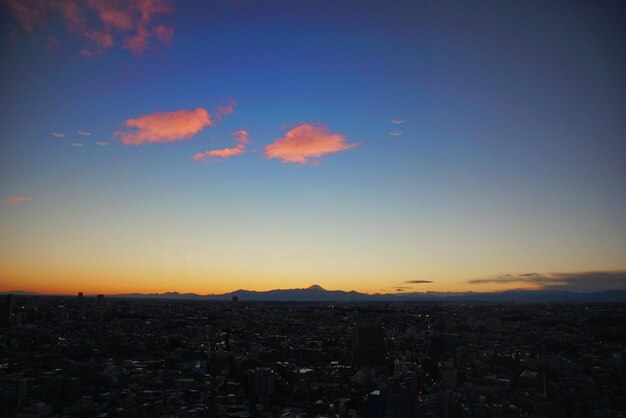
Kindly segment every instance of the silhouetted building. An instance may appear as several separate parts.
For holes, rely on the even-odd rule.
[[[83,300],[83,292],[78,292],[78,296],[77,294],[79,300]]]
[[[13,316],[14,294],[6,294],[5,297],[2,314],[2,323],[5,325],[10,325],[13,321]]]
[[[356,366],[368,366],[385,365],[386,349],[385,333],[383,327],[378,324],[369,324],[360,324],[356,326],[354,331],[353,352],[353,361]]]
[[[97,304],[99,304],[99,305],[104,303],[104,295],[102,294],[98,294],[97,297]]]

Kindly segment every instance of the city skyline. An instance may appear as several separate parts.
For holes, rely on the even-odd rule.
[[[557,289],[587,292],[626,288],[626,98],[624,5],[572,3],[453,4],[445,2],[274,2],[264,5],[243,0],[218,3],[161,1],[2,2],[2,120],[0,136],[0,291],[20,290],[54,294],[96,294],[186,292],[217,294],[242,289],[261,291],[311,286],[367,293],[494,291],[513,289]]]

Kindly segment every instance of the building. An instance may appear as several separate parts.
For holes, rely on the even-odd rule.
[[[2,311],[2,324],[7,326],[13,323],[14,294],[7,294],[4,299],[4,303]]]
[[[364,366],[369,367],[373,366],[384,365],[387,349],[384,329],[381,324],[364,323],[356,326],[354,331],[353,350],[353,361],[356,366]]]

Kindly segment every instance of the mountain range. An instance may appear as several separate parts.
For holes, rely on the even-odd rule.
[[[392,301],[436,301],[515,302],[535,303],[554,302],[626,302],[626,290],[614,290],[584,293],[561,290],[511,290],[499,292],[411,292],[387,294],[376,293],[369,294],[353,291],[327,290],[318,285],[313,285],[307,288],[279,289],[264,291],[253,291],[241,289],[229,293],[200,295],[193,293],[181,293],[175,292],[142,294],[136,293],[113,295],[117,297],[204,300],[226,301],[230,300],[235,296],[241,301],[292,302],[369,302]]]
[[[278,302],[389,302],[393,301],[420,302],[508,302],[531,303],[572,302],[601,303],[610,302],[626,302],[626,290],[611,290],[599,292],[575,292],[564,290],[510,290],[498,292],[424,292],[384,293],[367,294],[354,291],[327,290],[318,285],[313,285],[306,288],[284,289],[278,289],[267,291],[253,291],[241,289],[229,293],[200,295],[195,293],[168,292],[164,293],[132,293],[109,295],[107,297],[146,299],[229,301],[235,296],[241,301]],[[2,293],[13,293],[17,295],[27,295],[32,296],[41,294],[16,290]]]

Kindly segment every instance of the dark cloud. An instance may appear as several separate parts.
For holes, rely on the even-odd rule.
[[[489,278],[474,279],[469,281],[470,284],[485,284],[489,283],[506,284],[529,284],[539,286],[545,290],[595,291],[614,290],[626,289],[626,271],[597,271],[595,272],[555,273],[539,274],[541,273],[529,273],[517,275],[506,275]]]
[[[408,280],[410,281],[405,281],[406,284],[422,284],[433,283],[433,281],[427,280]]]

